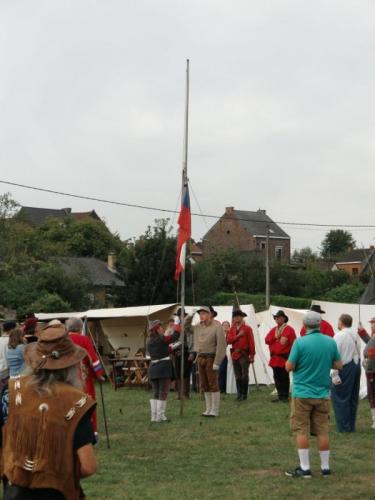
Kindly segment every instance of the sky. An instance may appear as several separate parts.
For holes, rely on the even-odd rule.
[[[188,165],[193,212],[220,216],[228,205],[240,210],[266,209],[274,221],[329,224],[374,224],[375,148],[375,3],[371,0],[231,0],[53,0],[0,0],[0,179],[75,194],[173,210],[178,207],[183,151],[186,58],[190,59],[190,109]],[[68,198],[0,184],[0,194],[9,191],[21,205],[54,208],[70,207],[75,211],[95,210],[124,239],[140,236],[155,219],[166,215],[157,212]],[[328,229],[282,226],[292,238],[292,248],[318,247]],[[193,217],[193,237],[198,241],[215,221],[202,217]],[[375,229],[352,231],[358,246],[375,244]]]

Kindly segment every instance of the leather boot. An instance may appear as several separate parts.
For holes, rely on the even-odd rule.
[[[220,392],[213,392],[212,395],[212,405],[210,415],[212,417],[217,417],[219,416],[220,398]]]
[[[211,416],[212,404],[212,394],[214,393],[209,392],[205,392],[204,395],[206,404],[206,408],[205,412],[203,412],[202,416],[206,417],[210,417]]]
[[[167,402],[166,400],[157,400],[157,407],[158,417],[160,422],[168,422],[170,421],[166,416],[165,414]]]
[[[157,408],[157,401],[159,400],[154,399],[150,399],[151,417],[151,422],[159,422]]]
[[[248,392],[248,380],[244,380],[246,381],[242,381],[242,388],[243,400],[247,400]]]
[[[184,395],[186,399],[189,399],[190,395],[190,378],[185,378],[184,381]]]
[[[242,392],[242,386],[241,381],[240,379],[236,379],[237,395],[236,399],[237,401],[241,401],[243,399]]]

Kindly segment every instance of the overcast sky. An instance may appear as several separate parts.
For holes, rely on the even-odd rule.
[[[375,152],[375,2],[371,0],[224,0],[44,0],[0,0],[0,179],[96,197],[173,209],[177,206],[182,160],[185,60],[191,59],[191,84],[189,178],[202,212],[221,215],[227,205],[243,210],[265,209],[275,221],[339,224],[374,224]],[[71,207],[77,211],[95,209],[124,239],[142,234],[158,213],[55,196],[0,185],[0,192],[10,191],[22,205],[56,208]],[[324,231],[283,227],[292,237],[293,249],[309,245],[316,248],[324,236]],[[193,218],[193,236],[198,240],[213,221]],[[374,244],[375,231],[353,231],[359,245]],[[192,196],[192,210],[199,212],[196,199]]]

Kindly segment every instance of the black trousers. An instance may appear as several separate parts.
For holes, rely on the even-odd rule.
[[[192,361],[189,360],[189,353],[185,351],[184,360],[184,379],[189,379],[189,383],[190,383],[190,379],[192,368]],[[181,378],[181,355],[178,353],[176,353],[174,358],[175,376],[176,380],[180,380]]]
[[[273,367],[273,371],[275,384],[276,389],[280,400],[285,400],[289,398],[289,389],[290,383],[289,374],[284,368],[278,367]]]

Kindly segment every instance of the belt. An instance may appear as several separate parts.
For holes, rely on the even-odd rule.
[[[215,353],[200,353],[199,352],[198,357],[207,358],[215,358]]]
[[[151,360],[151,363],[158,363],[162,361],[166,361],[171,359],[170,358],[169,356],[167,357],[166,357],[159,359]]]

